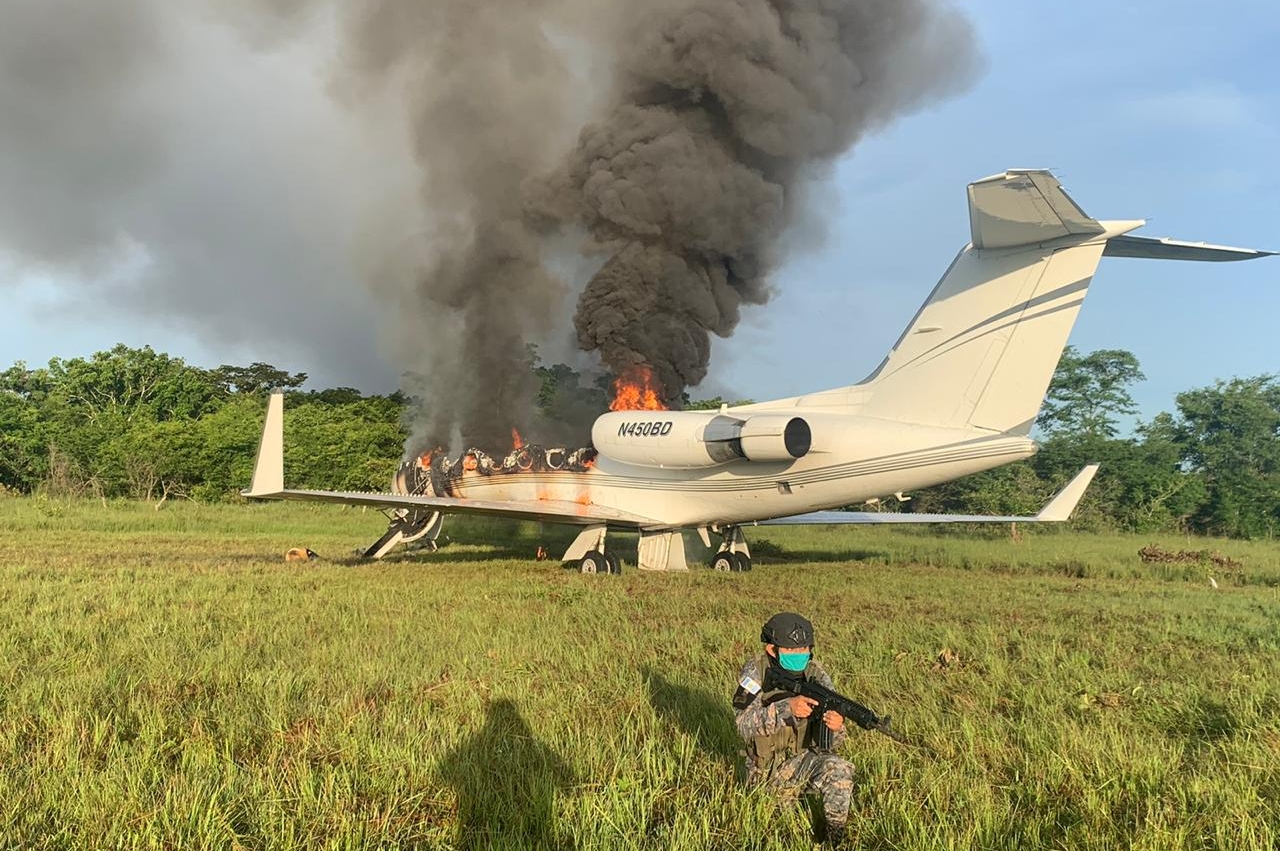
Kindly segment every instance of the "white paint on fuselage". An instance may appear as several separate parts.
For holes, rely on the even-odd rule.
[[[599,505],[655,520],[649,528],[700,526],[712,523],[741,523],[850,505],[897,492],[915,490],[1032,456],[1038,447],[1028,438],[990,432],[903,424],[827,410],[793,409],[788,412],[806,419],[813,431],[813,446],[805,456],[792,462],[759,463],[741,460],[699,470],[671,470],[620,463],[600,454],[591,470],[584,472],[550,471],[488,476],[469,471],[453,486],[458,497],[490,500],[532,501],[549,500]]]

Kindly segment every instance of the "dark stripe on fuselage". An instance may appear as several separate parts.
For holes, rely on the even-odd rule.
[[[655,491],[670,491],[708,493],[731,493],[776,490],[778,479],[784,479],[794,487],[944,464],[1009,456],[1026,456],[1028,445],[1023,442],[994,444],[990,441],[982,441],[977,444],[956,444],[950,447],[892,455],[795,472],[786,469],[768,474],[748,474],[738,480],[714,479],[662,479],[612,474],[597,469],[591,473],[533,472],[514,474],[518,479],[510,484],[553,486],[603,487]],[[464,488],[487,485],[483,478],[469,478],[462,483]],[[506,483],[507,476],[497,475],[492,477],[494,486]]]

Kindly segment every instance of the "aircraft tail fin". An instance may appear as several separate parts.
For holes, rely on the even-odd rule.
[[[862,415],[936,426],[985,430],[1024,436],[1029,433],[1102,255],[1180,259],[1240,259],[1266,255],[1262,252],[1125,236],[1145,221],[1099,221],[1083,213],[1048,170],[1014,170],[977,181],[967,187],[972,240],[958,256],[877,371],[860,384],[795,400],[802,405],[854,407]]]
[[[968,185],[972,242],[959,255],[866,388],[870,393],[861,414],[940,426],[973,428],[1028,435],[1109,237],[1140,227],[1141,221],[1102,223],[1084,214],[1048,171],[1010,171]]]
[[[283,473],[283,393],[276,392],[271,395],[258,451],[256,463],[250,487],[241,495],[251,498],[264,498],[278,494],[284,490]]]

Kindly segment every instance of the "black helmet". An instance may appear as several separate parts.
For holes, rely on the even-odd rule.
[[[812,647],[814,643],[814,630],[810,621],[797,613],[783,612],[773,615],[761,629],[761,642],[784,648]]]

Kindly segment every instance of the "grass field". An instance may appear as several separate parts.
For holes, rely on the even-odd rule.
[[[516,848],[791,849],[810,845],[808,812],[741,787],[729,696],[765,617],[781,608],[806,612],[818,626],[818,654],[844,692],[885,714],[925,748],[910,750],[872,733],[854,732],[844,752],[861,774],[850,825],[855,847],[918,849],[1275,848],[1280,839],[1280,544],[1028,532],[1015,544],[1004,530],[948,534],[880,529],[753,530],[754,572],[585,577],[528,558],[539,542],[564,544],[563,531],[481,522],[447,525],[455,541],[436,554],[365,566],[345,556],[383,531],[378,514],[312,506],[77,504],[0,498],[0,848]],[[1211,575],[1204,565],[1143,565],[1135,552],[1149,542],[1171,549],[1217,549],[1243,566]],[[307,545],[326,559],[286,566],[280,554]]]

